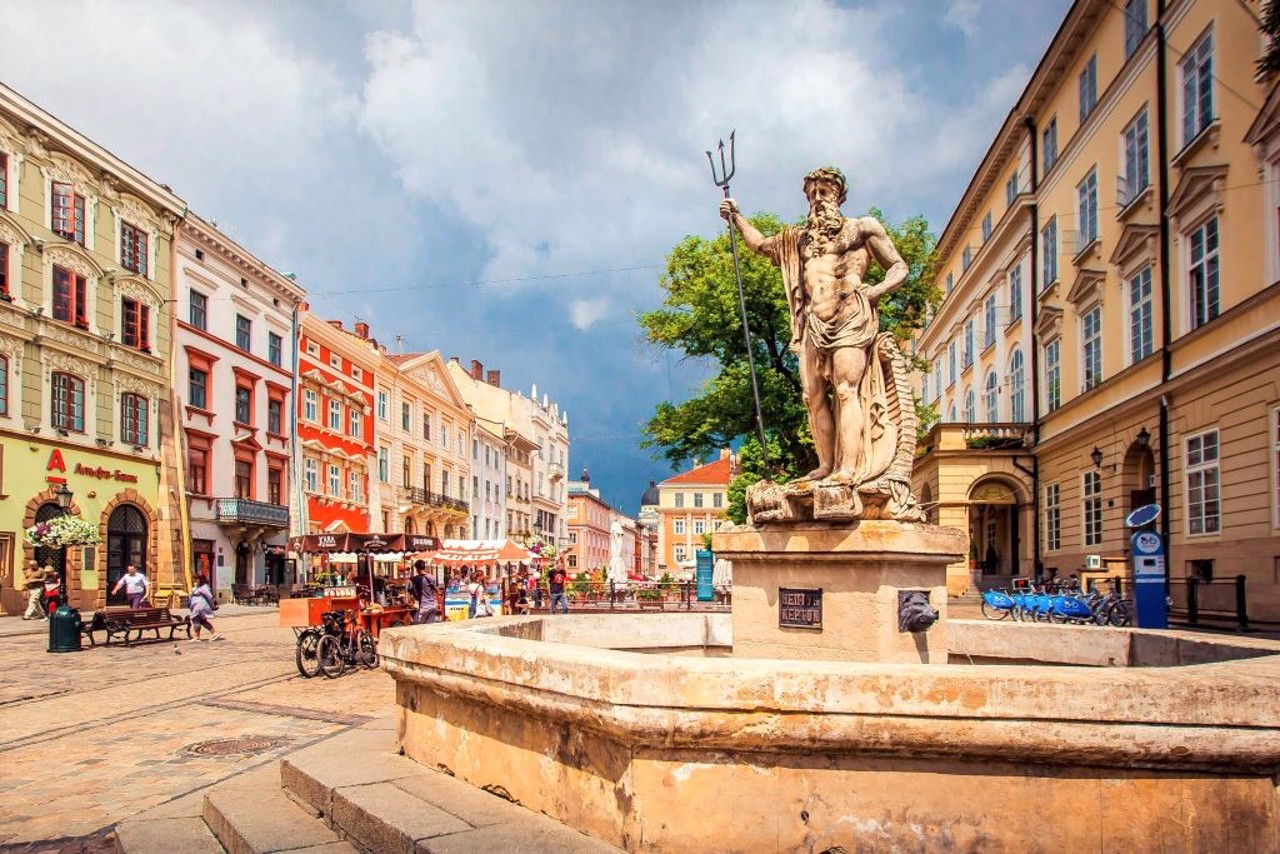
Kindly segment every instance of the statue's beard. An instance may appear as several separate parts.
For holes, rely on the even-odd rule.
[[[841,231],[844,225],[844,219],[836,202],[822,200],[817,200],[812,204],[806,227],[806,232],[815,239],[827,242],[835,238]]]

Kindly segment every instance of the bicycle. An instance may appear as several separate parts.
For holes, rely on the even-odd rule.
[[[316,645],[315,656],[320,670],[329,679],[340,677],[348,666],[372,669],[378,666],[377,645],[371,634],[360,626],[359,621],[352,619],[348,625],[348,613],[340,610],[323,613],[324,629]]]

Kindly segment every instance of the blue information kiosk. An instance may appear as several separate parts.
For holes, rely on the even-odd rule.
[[[1135,615],[1135,625],[1141,628],[1165,629],[1168,625],[1166,568],[1164,540],[1154,526],[1161,513],[1159,505],[1151,504],[1135,509],[1126,518],[1126,525],[1135,530],[1131,537],[1133,567]]]
[[[714,600],[714,590],[712,581],[714,564],[714,553],[708,550],[697,550],[696,555],[696,600],[702,602]]]

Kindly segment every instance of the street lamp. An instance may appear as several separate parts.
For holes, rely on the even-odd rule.
[[[73,502],[74,493],[67,487],[66,483],[62,483],[55,492],[54,496],[59,508],[63,511],[63,515],[68,515]]]
[[[1101,466],[1103,455],[1102,451],[1095,445],[1090,455],[1095,468],[1100,468]]]

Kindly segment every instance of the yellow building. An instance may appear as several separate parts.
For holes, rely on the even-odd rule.
[[[1041,572],[1076,573],[1090,554],[1125,559],[1129,550],[1124,515],[1152,500],[1162,505],[1171,577],[1246,575],[1253,616],[1280,613],[1280,377],[1280,185],[1280,95],[1255,79],[1260,3],[1237,0],[1077,0],[996,136],[940,237],[940,281],[946,298],[915,344],[931,367],[920,379],[922,395],[942,417],[922,445],[914,484],[937,522],[970,530],[970,564],[951,567],[951,592]]]
[[[185,204],[169,191],[8,88],[0,85],[0,608],[9,613],[22,606],[22,567],[27,559],[65,568],[72,605],[90,608],[107,600],[107,590],[129,562],[145,567],[154,580],[169,584],[181,548],[176,497],[179,483],[172,448],[170,281],[174,224],[185,214]],[[96,546],[39,551],[24,543],[23,528],[60,514],[53,492],[63,484],[75,494],[71,512],[97,525],[103,542]]]
[[[729,449],[722,449],[718,459],[674,476],[657,484],[658,501],[656,509],[658,517],[657,572],[675,572],[692,570],[698,550],[705,548],[703,535],[712,533],[728,521],[726,514],[728,485],[737,472],[737,461]]]

